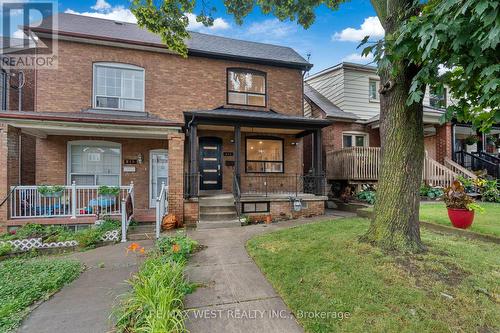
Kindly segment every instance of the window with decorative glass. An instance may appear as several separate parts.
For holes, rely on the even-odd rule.
[[[69,183],[75,181],[77,185],[97,185],[120,186],[121,157],[121,150],[119,145],[112,143],[107,144],[103,142],[88,143],[82,142],[70,142],[68,148]]]
[[[283,141],[279,139],[246,138],[246,173],[281,173],[284,171],[283,150]]]
[[[94,64],[94,108],[114,109],[126,111],[144,111],[144,69],[139,67],[125,64],[103,63]]]
[[[229,69],[227,72],[227,94],[228,104],[233,104],[266,107],[266,77],[265,73],[255,71],[238,69]]]

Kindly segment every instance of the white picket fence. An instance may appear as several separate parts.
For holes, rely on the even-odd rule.
[[[14,240],[0,241],[0,246],[6,244],[10,244],[16,251],[21,252],[25,252],[34,249],[59,248],[78,246],[78,242],[75,240],[71,240],[58,242],[54,242],[44,243],[42,238],[29,238],[27,239],[18,239]],[[108,242],[118,241],[120,238],[120,229],[108,231],[101,237],[102,241]]]

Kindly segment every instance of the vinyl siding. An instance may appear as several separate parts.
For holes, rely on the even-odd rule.
[[[316,90],[323,95],[340,108],[344,110],[344,101],[343,94],[344,90],[343,73],[343,69],[337,69],[339,70],[332,71],[320,76],[310,79],[311,80],[306,79],[307,83],[313,87]]]

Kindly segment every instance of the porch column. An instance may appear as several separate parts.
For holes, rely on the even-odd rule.
[[[236,175],[238,185],[240,185],[240,178],[241,174],[240,165],[240,156],[241,156],[240,152],[241,148],[241,129],[239,125],[238,125],[234,127],[234,143],[235,147],[234,158],[235,162],[234,167],[235,177]]]
[[[452,145],[453,147],[452,139],[453,141],[452,132],[452,127],[451,123],[447,123],[438,127],[437,126],[436,137],[436,160],[443,165],[445,157],[451,158],[452,152]]]
[[[199,184],[193,182],[198,178],[193,175],[198,174],[198,146],[197,125],[193,123],[190,128],[189,135],[189,140],[190,162],[190,167],[189,171],[190,175],[188,177],[188,183],[189,189],[188,189],[190,197],[193,197],[197,195],[197,187]]]
[[[184,140],[185,138],[183,133],[177,133],[173,134],[169,134],[168,137],[169,164],[168,173],[168,211],[176,216],[177,220],[181,223],[183,222],[184,204]]]
[[[314,151],[313,152],[313,162],[314,174],[317,175],[321,175],[323,174],[322,151],[322,134],[321,129],[317,129],[314,133],[313,140]]]
[[[19,185],[19,166],[20,154],[19,137],[20,133],[18,129],[4,124],[0,124],[0,156],[3,156],[0,159],[0,204],[6,199],[10,192],[10,186]],[[0,232],[6,232],[6,223],[8,219],[10,202],[8,198],[0,208]]]

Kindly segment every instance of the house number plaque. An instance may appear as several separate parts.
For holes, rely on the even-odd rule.
[[[134,165],[138,163],[137,159],[125,159],[124,162],[124,164],[129,165]]]
[[[234,153],[232,152],[223,152],[223,156],[228,157],[230,157],[234,155]]]

